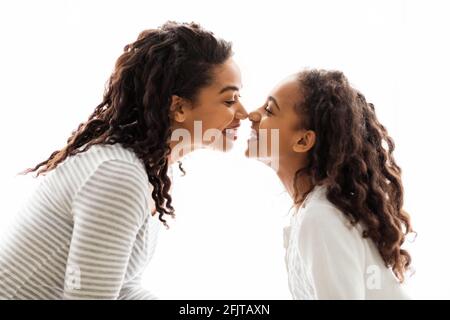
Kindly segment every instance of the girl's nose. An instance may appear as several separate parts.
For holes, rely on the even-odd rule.
[[[255,122],[260,122],[261,118],[261,114],[259,112],[255,111],[251,112],[248,116],[250,121]]]

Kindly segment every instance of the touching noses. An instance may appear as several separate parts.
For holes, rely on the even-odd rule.
[[[261,121],[261,115],[258,111],[254,111],[252,112],[248,115],[249,119],[252,123],[257,123]]]

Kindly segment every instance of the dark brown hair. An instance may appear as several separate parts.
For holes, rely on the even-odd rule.
[[[203,29],[197,24],[178,23],[169,21],[159,28],[146,30],[140,33],[136,41],[124,47],[124,52],[118,59],[106,87],[102,102],[97,106],[86,122],[80,124],[68,139],[65,147],[52,153],[48,159],[23,172],[26,173],[37,171],[37,176],[55,168],[68,157],[87,150],[93,145],[119,143],[126,148],[132,149],[142,161],[145,167],[149,181],[153,187],[152,195],[160,220],[166,225],[165,215],[175,216],[171,197],[169,193],[171,182],[167,174],[170,149],[171,128],[169,114],[172,94],[194,101],[200,89],[210,84],[213,76],[212,68],[223,63],[232,55],[231,43],[217,38],[210,32]]]
[[[302,99],[296,107],[302,119],[301,127],[316,132],[316,142],[309,154],[307,167],[297,171],[294,188],[299,196],[298,185],[300,175],[305,174],[311,177],[313,185],[324,184],[327,188],[327,199],[346,215],[353,225],[361,221],[364,228],[362,236],[371,239],[375,244],[386,266],[391,268],[399,281],[404,281],[404,275],[411,262],[410,254],[401,247],[405,240],[405,236],[412,231],[409,215],[403,209],[403,188],[401,178],[401,170],[394,159],[394,142],[383,125],[378,121],[373,104],[367,102],[364,96],[351,86],[342,72],[321,70],[307,70],[299,73],[298,78]]]

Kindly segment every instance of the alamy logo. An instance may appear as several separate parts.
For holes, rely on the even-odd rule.
[[[368,290],[380,290],[381,288],[381,272],[380,268],[376,265],[371,265],[367,267],[366,272],[367,277],[366,278],[366,286]]]
[[[172,153],[175,158],[180,158],[191,151],[196,147],[211,146],[216,149],[223,150],[228,150],[231,148],[233,139],[226,139],[227,136],[234,137],[234,129],[227,129],[224,131],[215,128],[211,128],[203,132],[202,127],[202,121],[194,121],[194,127],[193,138],[189,130],[181,128],[176,129],[172,132],[171,141],[180,142],[172,149]],[[268,165],[277,172],[279,165],[279,129],[261,129],[257,132],[253,130],[251,138],[249,141],[248,151],[251,158],[257,158]],[[270,142],[268,139],[270,135]]]
[[[81,289],[81,272],[80,268],[76,265],[72,264],[68,264],[66,270],[66,274],[65,281],[66,287],[70,290],[77,290]]]

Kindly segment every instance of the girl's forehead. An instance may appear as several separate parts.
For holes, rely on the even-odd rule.
[[[295,105],[301,98],[300,85],[297,77],[291,76],[281,81],[271,92],[271,96],[274,96],[281,105]]]

